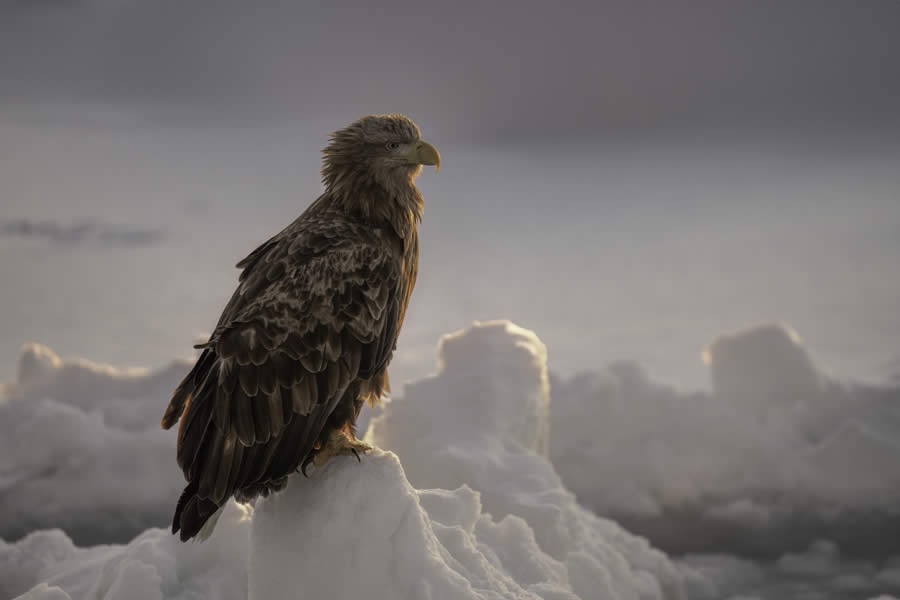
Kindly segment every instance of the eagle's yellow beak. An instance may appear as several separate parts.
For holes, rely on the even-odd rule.
[[[440,168],[440,155],[436,149],[430,144],[424,141],[418,141],[413,146],[408,158],[413,164],[428,165],[432,165],[436,167],[436,173]]]

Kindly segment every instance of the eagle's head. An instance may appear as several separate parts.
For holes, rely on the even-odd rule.
[[[327,190],[349,200],[349,196],[369,196],[374,185],[388,198],[400,199],[414,190],[413,181],[421,171],[423,165],[432,165],[439,169],[441,156],[434,147],[421,139],[419,129],[413,121],[402,115],[390,114],[366,116],[331,134],[329,144],[323,150],[322,180]]]

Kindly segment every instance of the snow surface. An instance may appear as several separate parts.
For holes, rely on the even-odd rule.
[[[833,541],[816,540],[762,562],[721,554],[700,554],[672,559],[612,521],[596,516],[576,503],[545,454],[560,442],[578,450],[584,433],[610,429],[597,417],[609,415],[625,428],[613,402],[600,413],[561,412],[579,422],[558,428],[557,407],[550,403],[545,347],[534,334],[504,321],[480,324],[441,339],[438,374],[411,384],[373,419],[368,438],[391,452],[377,451],[361,460],[339,458],[306,479],[294,477],[284,492],[257,504],[255,512],[230,503],[209,542],[183,545],[165,530],[151,527],[124,545],[78,547],[60,530],[33,531],[14,543],[0,541],[0,598],[79,600],[307,597],[432,598],[511,598],[555,600],[685,598],[693,600],[822,598],[835,600],[896,597],[900,592],[900,556],[860,558]],[[181,482],[172,458],[174,441],[155,430],[159,408],[186,365],[153,373],[117,370],[80,361],[62,362],[43,347],[29,347],[23,355],[18,380],[8,391],[2,422],[4,452],[18,454],[3,464],[3,519],[10,524],[33,515],[66,521],[67,530],[104,525],[121,534],[123,517],[129,528],[148,516],[140,508],[158,502],[165,523]],[[867,452],[874,466],[888,467],[881,448],[866,432],[891,426],[889,410],[880,424],[871,419],[842,420],[824,410],[820,429],[842,421],[839,446]],[[605,481],[611,494],[640,480],[641,471],[609,473],[600,458],[592,479]],[[835,384],[815,370],[784,389],[830,390]],[[883,411],[884,398],[869,390],[842,402],[866,402],[870,411]],[[644,392],[656,390],[663,401],[691,403],[689,398],[645,381]],[[175,491],[159,492],[153,486],[165,487],[164,470],[176,472]],[[730,506],[736,515],[754,514],[754,502]],[[121,462],[115,477],[108,477],[109,457],[118,455]],[[813,440],[813,447],[825,453],[833,436]],[[791,373],[803,371],[803,360],[792,362]],[[554,417],[554,430],[548,430],[548,409]],[[7,506],[20,512],[8,517]]]
[[[900,554],[900,389],[841,383],[817,368],[795,332],[782,325],[762,325],[718,338],[703,355],[710,368],[712,392],[685,393],[655,382],[633,363],[617,363],[602,371],[584,373],[553,384],[551,458],[563,481],[585,505],[645,535],[670,552],[732,552],[775,559],[784,551],[800,551],[821,536],[838,542],[846,551],[865,556]]]
[[[395,454],[376,451],[359,463],[353,458],[339,458],[308,479],[294,478],[285,492],[259,502],[252,524],[249,587],[251,600],[287,597],[284,590],[298,590],[301,597],[396,599],[531,599],[576,600],[566,567],[540,550],[529,527],[523,520],[510,517],[498,522],[483,513],[478,494],[469,489],[416,491],[407,480]],[[639,598],[625,588],[597,597],[618,598]]]

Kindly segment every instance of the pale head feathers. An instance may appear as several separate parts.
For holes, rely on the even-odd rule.
[[[322,180],[328,196],[344,210],[366,219],[383,219],[392,223],[402,237],[407,237],[399,231],[413,225],[421,219],[423,204],[421,195],[413,183],[422,169],[421,165],[409,164],[397,159],[397,148],[409,147],[420,140],[419,128],[413,121],[403,115],[389,114],[366,116],[331,134],[329,143],[323,150]]]

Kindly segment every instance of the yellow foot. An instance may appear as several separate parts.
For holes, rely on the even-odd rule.
[[[332,456],[349,455],[354,455],[359,460],[361,454],[366,454],[374,448],[366,443],[356,438],[353,434],[348,431],[342,430],[333,430],[328,439],[321,449],[316,454],[313,461],[316,466],[323,466]]]

